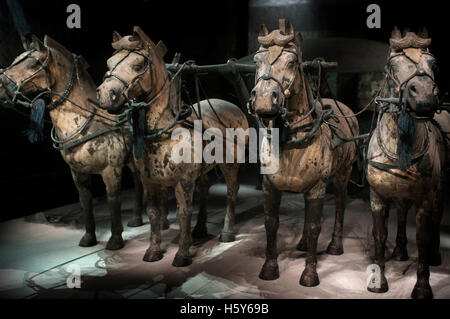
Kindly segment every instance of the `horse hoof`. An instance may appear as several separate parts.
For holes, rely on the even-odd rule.
[[[309,270],[305,269],[302,274],[300,279],[299,284],[306,287],[314,287],[319,285],[320,283],[318,275],[316,271]]]
[[[231,242],[235,241],[235,235],[231,233],[221,233],[219,240],[219,241],[224,243]]]
[[[163,258],[163,254],[162,251],[155,251],[148,249],[147,250],[143,258],[143,261],[148,262],[155,262],[160,260]]]
[[[205,238],[208,236],[207,228],[205,227],[199,227],[195,226],[192,232],[192,236],[194,239],[198,239]]]
[[[368,285],[367,290],[373,293],[385,293],[389,290],[387,280],[383,273],[382,275],[381,273],[380,283],[379,287],[375,286],[373,287],[369,286]]]
[[[172,263],[173,266],[178,267],[182,267],[189,266],[192,262],[192,258],[187,256],[184,256],[176,254]]]
[[[433,297],[432,289],[431,288],[428,283],[425,287],[420,287],[416,284],[411,294],[411,298],[416,299],[432,299]]]
[[[83,237],[81,239],[79,243],[79,246],[82,247],[88,247],[95,246],[97,243],[95,232],[94,234],[85,233]]]
[[[161,228],[162,230],[166,230],[169,229],[170,226],[169,223],[168,219],[166,219],[162,221],[161,224]]]
[[[331,241],[327,249],[327,254],[330,255],[342,255],[344,252],[342,243],[341,241],[338,245],[336,242],[337,241]]]
[[[275,280],[279,278],[279,270],[277,262],[270,262],[266,261],[263,266],[260,272],[259,277],[260,279],[265,280]]]
[[[124,247],[124,242],[121,235],[117,235],[119,236],[112,236],[108,241],[106,247],[107,250],[116,250],[120,249]]]
[[[143,225],[143,222],[142,217],[138,216],[140,217],[134,217],[130,220],[129,221],[127,225],[129,227],[138,227]]]
[[[441,254],[439,252],[435,252],[437,253],[434,253],[430,260],[429,265],[432,266],[440,266],[442,263]]]
[[[307,244],[306,240],[302,237],[297,246],[296,247],[297,250],[302,251],[307,251]]]
[[[406,248],[402,248],[398,246],[396,246],[392,254],[391,259],[399,261],[407,261],[409,258]]]

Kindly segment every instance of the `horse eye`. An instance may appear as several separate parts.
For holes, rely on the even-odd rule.
[[[287,68],[291,68],[295,65],[294,61],[289,61],[291,62],[288,62],[287,66],[289,67]]]
[[[142,70],[142,66],[139,64],[133,66],[133,70],[136,72],[138,72]]]
[[[30,61],[27,65],[27,69],[32,69],[37,67],[38,63],[38,61],[34,60]]]

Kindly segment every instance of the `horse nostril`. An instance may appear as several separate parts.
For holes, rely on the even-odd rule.
[[[278,97],[278,92],[276,90],[272,90],[271,93],[272,103],[275,104],[277,103]]]
[[[433,92],[434,95],[437,96],[439,95],[439,88],[438,87],[434,87]]]
[[[115,101],[117,98],[117,90],[113,88],[113,89],[110,90],[110,96],[112,101]]]

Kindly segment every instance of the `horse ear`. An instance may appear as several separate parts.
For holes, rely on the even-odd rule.
[[[410,28],[409,27],[405,27],[407,28],[404,28],[402,35],[402,37],[405,37],[408,32],[410,32]]]
[[[429,38],[429,36],[428,29],[424,26],[420,28],[417,34],[417,36],[418,36],[425,39]]]
[[[168,50],[164,43],[160,40],[157,44],[155,50],[156,54],[161,58],[163,58],[165,54],[166,54]]]
[[[300,46],[303,40],[303,39],[302,35],[300,31],[297,31],[295,34],[295,41],[298,46]]]
[[[398,27],[396,26],[395,25],[391,33],[391,38],[394,39],[400,39],[401,37],[401,33]]]
[[[133,35],[141,40],[141,42],[145,42],[149,44],[150,46],[155,47],[155,45],[154,43],[144,31],[138,26],[134,26],[133,31]]]
[[[44,43],[40,40],[33,34],[31,37],[31,41],[30,48],[33,48],[39,51],[45,51],[45,47]]]
[[[268,31],[267,27],[263,24],[261,24],[259,28],[259,36],[264,36],[268,35],[269,32]]]
[[[113,31],[112,37],[113,41],[114,42],[115,42],[119,41],[122,37],[117,31]]]
[[[90,68],[90,66],[88,62],[86,61],[84,57],[80,55],[79,57],[78,55],[78,60],[81,66],[86,70],[89,68]]]
[[[52,49],[56,50],[67,58],[69,61],[72,60],[72,54],[68,49],[58,42],[47,35],[45,35],[44,40],[44,45]]]
[[[292,25],[288,20],[284,19],[279,19],[279,28],[282,34],[287,35],[293,34],[294,33],[294,29]]]

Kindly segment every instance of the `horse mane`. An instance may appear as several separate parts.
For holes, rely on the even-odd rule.
[[[130,35],[122,37],[114,30],[113,37],[113,41],[111,45],[116,51],[125,50],[134,50],[143,48],[148,47],[158,55],[162,59],[167,52],[167,49],[164,43],[160,40],[157,45],[156,45],[140,27],[135,26],[133,30],[133,35]]]
[[[390,43],[390,48],[395,51],[401,50],[409,48],[416,48],[425,49],[429,47],[431,43],[432,39],[427,37],[419,36],[416,33],[407,31],[403,37],[401,37],[400,32],[397,28],[394,28],[392,35],[389,41]]]
[[[77,75],[80,86],[83,91],[87,94],[91,89],[96,87],[96,86],[91,76],[87,70],[90,66],[86,60],[82,56],[78,56],[78,66],[79,64]],[[74,59],[73,55],[68,49],[58,42],[47,35],[44,38],[44,45],[57,52],[67,59],[68,62],[72,64]],[[89,85],[92,88],[88,88]]]
[[[294,44],[299,48],[302,41],[302,37],[300,32],[294,32],[294,28],[288,20],[284,19],[279,19],[279,29],[274,30],[269,33],[267,27],[261,23],[259,32],[258,39],[259,44],[266,48],[276,45],[278,46],[285,47],[290,44]]]

